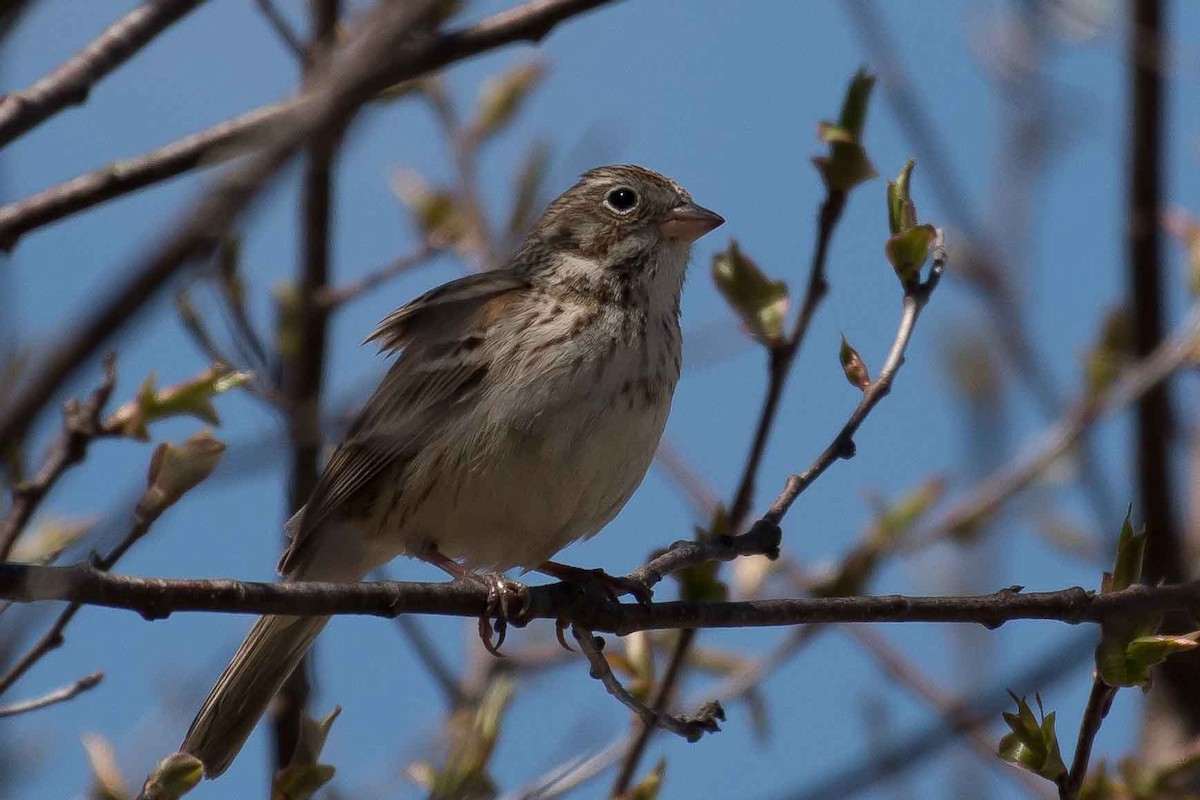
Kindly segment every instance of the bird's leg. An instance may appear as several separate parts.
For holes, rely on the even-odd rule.
[[[551,561],[546,561],[536,568],[535,571],[584,588],[595,588],[600,590],[610,599],[616,601],[623,595],[628,594],[632,596],[642,605],[648,605],[652,602],[653,590],[642,582],[623,577],[613,576],[600,569],[587,569]]]
[[[510,620],[519,626],[524,623],[523,616],[528,609],[529,599],[527,587],[496,572],[473,572],[431,546],[417,554],[418,558],[444,571],[457,580],[485,586],[487,593],[487,611],[479,620],[479,635],[486,650],[495,656],[500,657],[499,649],[504,642]],[[494,616],[495,620],[494,629],[491,620]],[[512,604],[515,599],[517,604],[514,609]]]

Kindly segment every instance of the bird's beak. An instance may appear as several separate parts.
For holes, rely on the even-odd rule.
[[[668,238],[690,243],[723,224],[725,220],[719,215],[692,202],[687,202],[677,206],[670,211],[660,225],[660,232]]]

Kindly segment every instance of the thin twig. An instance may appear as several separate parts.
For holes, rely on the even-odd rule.
[[[923,763],[959,738],[955,727],[949,720],[940,719],[924,728],[906,735],[900,742],[869,759],[855,758],[848,764],[815,781],[808,780],[802,785],[780,795],[794,800],[847,800]],[[1008,690],[1012,687],[1039,687],[1044,689],[1062,680],[1090,658],[1095,634],[1090,631],[1067,640],[1047,653],[1039,653],[1015,673],[1004,676],[964,702],[963,720],[986,726],[1012,703]]]
[[[846,0],[843,4],[881,78],[885,98],[891,102],[900,125],[911,142],[918,159],[928,171],[933,193],[939,196],[950,221],[975,243],[974,249],[988,260],[988,269],[971,283],[985,302],[998,334],[999,343],[1037,403],[1044,418],[1053,419],[1062,415],[1066,406],[1063,392],[1037,352],[1023,321],[1023,305],[1003,278],[1012,273],[1001,260],[1006,249],[994,243],[980,217],[973,209],[963,183],[945,155],[951,151],[941,136],[934,117],[922,102],[922,94],[915,91],[894,36],[890,35],[882,21],[886,17],[872,0]],[[1112,492],[1100,467],[1090,440],[1084,436],[1079,445],[1080,478],[1098,525],[1110,525],[1113,507]]]
[[[100,683],[104,676],[103,671],[97,671],[39,697],[0,707],[0,717],[16,716],[70,700],[76,696],[95,687]]]
[[[749,457],[731,509],[731,529],[738,530],[744,522],[753,494],[753,487],[787,377],[821,299],[827,291],[825,268],[829,244],[845,204],[845,193],[830,190],[819,215],[817,241],[805,297],[794,330],[784,346],[771,350],[771,379]],[[784,490],[755,527],[761,535],[774,532],[799,494],[838,458],[853,456],[853,435],[877,403],[889,393],[895,374],[899,369],[918,317],[938,283],[944,270],[946,257],[940,230],[934,248],[933,262],[928,279],[905,292],[900,325],[890,353],[878,376],[865,390],[862,400],[833,442],[804,474],[790,476]],[[648,727],[639,731],[614,784],[613,794],[618,796],[627,791],[654,730]],[[672,662],[682,662],[695,637],[692,633],[680,636],[672,656]],[[658,697],[667,698],[672,688],[664,679]],[[776,548],[763,553],[778,555]]]
[[[22,482],[13,487],[11,508],[0,522],[0,561],[8,558],[26,526],[44,498],[67,470],[84,459],[89,445],[94,439],[113,434],[104,428],[101,415],[114,389],[116,380],[116,358],[111,352],[105,359],[103,380],[82,406],[75,399],[66,403],[63,410],[62,430],[45,459],[37,475],[31,480]]]
[[[111,199],[179,175],[193,169],[234,158],[270,139],[270,134],[282,126],[309,99],[303,96],[253,110],[148,153],[116,162],[0,208],[0,249],[11,249],[23,234]],[[399,66],[379,83],[375,93],[390,85],[518,41],[539,41],[561,22],[617,0],[532,0],[497,14],[467,28],[434,37],[422,49],[426,61],[416,70]]]
[[[309,53],[303,42],[288,21],[276,7],[273,0],[254,0],[270,26],[291,53],[302,65],[307,65],[309,58]]]
[[[423,265],[442,251],[427,243],[414,253],[400,257],[381,268],[364,276],[342,284],[322,287],[314,296],[316,304],[328,310],[332,310],[356,299],[390,279]]]
[[[62,610],[51,626],[0,678],[0,696],[4,693],[45,655],[63,644],[63,631],[86,603],[74,601]],[[108,573],[130,548],[145,536],[163,508],[149,514],[145,513],[140,502],[129,530],[120,542],[106,555],[87,567],[93,574],[102,575]],[[0,562],[0,570],[9,565],[5,562]]]
[[[912,663],[866,626],[848,626],[841,628],[858,642],[876,661],[879,666],[896,682],[924,701],[945,718],[971,750],[983,763],[1005,777],[1021,785],[1032,797],[1052,800],[1044,781],[1030,773],[1001,761],[997,756],[995,742],[989,733],[987,723],[967,713],[967,708],[961,699],[949,696],[933,681],[928,678]]]
[[[148,44],[161,32],[197,7],[203,0],[148,0],[112,25],[82,50],[50,73],[23,90],[0,97],[0,148],[69,106],[83,104],[93,86]]]
[[[1119,379],[1098,395],[1085,397],[1067,417],[1046,431],[1013,462],[978,484],[940,516],[927,530],[909,537],[904,549],[911,551],[925,548],[934,542],[970,528],[976,521],[990,517],[1011,497],[1029,485],[1052,464],[1072,449],[1086,430],[1102,418],[1126,407],[1192,359],[1200,332],[1200,302],[1192,308],[1176,333],[1144,359],[1125,371]]]
[[[764,516],[765,520],[779,524],[795,500],[830,466],[837,460],[853,457],[855,450],[853,436],[875,406],[889,393],[896,375],[903,363],[906,350],[919,317],[942,276],[947,261],[939,230],[934,248],[930,274],[926,280],[905,293],[899,329],[885,362],[875,379],[864,390],[862,398],[847,422],[831,443],[805,472],[789,476],[785,487]]]
[[[572,626],[572,633],[591,666],[590,673],[592,677],[602,682],[607,691],[635,714],[645,726],[661,728],[692,742],[699,740],[705,734],[719,731],[719,722],[725,719],[724,711],[718,703],[705,704],[692,717],[676,717],[661,710],[652,709],[634,698],[615,676],[602,652],[603,640],[577,624]]]
[[[1078,738],[1069,774],[1059,784],[1059,800],[1077,800],[1085,778],[1095,738],[1110,709],[1117,690],[1096,676],[1093,682],[1085,710],[1081,720]]]
[[[459,31],[404,41],[407,24],[425,4],[385,4],[352,42],[343,47],[344,56],[334,63],[326,79],[294,99],[259,111],[258,131],[269,140],[260,153],[240,165],[183,215],[184,222],[141,262],[124,271],[127,276],[111,296],[43,360],[43,366],[16,399],[0,411],[0,442],[18,441],[44,406],[74,371],[157,295],[168,280],[194,258],[211,250],[232,223],[311,136],[327,128],[345,125],[354,112],[386,87],[519,40],[540,40],[562,21],[613,0],[531,0]],[[0,241],[9,228],[0,211]]]

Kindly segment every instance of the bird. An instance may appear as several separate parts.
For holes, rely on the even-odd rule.
[[[422,559],[459,580],[483,582],[502,622],[508,600],[525,587],[502,577],[510,569],[535,570],[567,581],[601,577],[609,592],[635,591],[623,580],[550,560],[564,546],[593,536],[615,517],[644,479],[662,435],[681,368],[680,300],[693,242],[725,222],[721,216],[695,203],[678,182],[634,164],[591,168],[547,207],[505,265],[435,287],[388,315],[367,339],[395,359],[329,459],[309,499],[285,525],[290,542],[277,567],[284,581],[356,581],[400,555]],[[259,618],[198,712],[179,749],[200,760],[207,778],[216,778],[228,768],[272,700],[330,618],[269,615]]]

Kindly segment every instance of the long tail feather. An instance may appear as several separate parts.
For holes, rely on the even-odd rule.
[[[264,616],[258,620],[229,665],[221,675],[192,724],[180,749],[195,756],[203,763],[206,776],[212,779],[226,770],[273,699],[330,618],[323,617]]]

